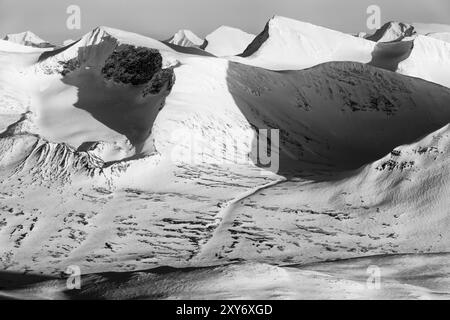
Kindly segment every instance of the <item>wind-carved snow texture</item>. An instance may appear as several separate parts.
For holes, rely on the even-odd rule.
[[[244,297],[342,297],[395,298],[405,295],[420,297],[448,296],[447,278],[429,273],[436,281],[432,285],[409,281],[393,270],[382,294],[369,293],[361,287],[361,278],[349,274],[354,265],[361,269],[375,262],[388,268],[410,263],[420,266],[429,261],[446,276],[450,238],[449,201],[450,98],[447,43],[422,34],[406,40],[409,27],[391,24],[387,29],[403,33],[393,42],[376,42],[276,16],[256,39],[224,26],[207,38],[204,46],[188,32],[179,33],[171,41],[163,42],[116,29],[100,27],[67,46],[53,50],[28,47],[0,40],[0,248],[0,267],[11,274],[0,276],[0,294],[5,297],[27,296],[70,298],[56,278],[71,265],[78,265],[84,274],[98,273],[84,278],[87,284],[78,297],[115,298],[205,297],[211,289],[198,279],[221,279],[223,291],[217,297],[242,297],[231,289],[240,278],[248,289]],[[259,129],[279,129],[279,171],[272,172],[254,160],[252,147]],[[30,289],[16,290],[11,275],[25,272],[49,275],[50,281]],[[130,272],[142,280],[123,283],[127,290],[116,291],[107,272]],[[308,281],[311,288],[322,287],[312,294],[289,285],[286,280]],[[161,292],[138,292],[147,282],[167,281]],[[236,34],[233,42],[222,34]],[[248,290],[257,281],[260,290]],[[257,274],[253,282],[244,274]],[[273,296],[267,288],[280,288]],[[332,266],[337,266],[343,276],[337,275]],[[329,264],[325,261],[351,259]],[[329,283],[340,283],[338,290]]]

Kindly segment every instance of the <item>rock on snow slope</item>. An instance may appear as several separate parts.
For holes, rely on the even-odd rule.
[[[4,270],[42,272],[56,275],[72,264],[80,265],[84,272],[125,271],[168,265],[184,267],[217,264],[242,259],[277,263],[305,263],[389,253],[439,253],[447,250],[450,239],[448,209],[450,89],[435,84],[356,62],[330,62],[305,70],[276,72],[218,58],[181,53],[158,41],[102,26],[70,46],[52,52],[4,49],[0,50],[0,115],[2,127],[0,135],[0,223],[1,265]],[[250,158],[256,128],[280,128],[280,170],[278,174],[261,174],[265,169],[255,165]],[[143,74],[109,74],[104,66],[118,62],[118,70],[130,68],[128,51],[156,67]],[[242,161],[234,163],[235,150]],[[137,52],[131,46],[148,48]],[[238,136],[237,144],[227,144]]]

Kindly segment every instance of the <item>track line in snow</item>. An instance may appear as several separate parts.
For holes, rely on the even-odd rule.
[[[224,239],[223,236],[235,219],[235,209],[239,203],[247,198],[252,196],[261,191],[287,181],[287,178],[281,177],[283,178],[272,181],[268,183],[251,189],[240,195],[239,195],[232,200],[218,213],[216,221],[213,225],[217,225],[213,233],[212,237],[207,240],[201,247],[199,251],[190,261],[190,262],[206,260],[214,258],[214,253],[218,252],[222,248],[226,246],[226,241],[230,239]]]

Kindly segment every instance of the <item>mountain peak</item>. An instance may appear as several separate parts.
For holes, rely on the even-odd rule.
[[[55,47],[55,46],[46,41],[42,39],[31,31],[27,31],[23,32],[14,34],[9,34],[4,37],[4,40],[8,41],[27,46],[35,47],[40,48],[50,48]]]
[[[204,40],[199,37],[193,32],[190,30],[186,29],[182,29],[178,31],[166,42],[173,44],[185,47],[200,47],[204,44],[205,40]]]
[[[273,16],[266,24],[264,29],[245,50],[241,57],[247,58],[262,59],[259,65],[270,69],[277,69],[282,66],[298,67],[298,63],[301,63],[302,67],[308,67],[323,62],[333,60],[330,56],[335,55],[334,60],[349,59],[355,59],[358,61],[366,62],[370,61],[370,53],[368,58],[360,59],[358,54],[354,55],[350,54],[358,51],[347,50],[345,46],[354,47],[356,42],[360,46],[364,46],[365,39],[353,39],[353,36],[337,31],[320,26],[280,16]],[[284,58],[279,58],[281,54]],[[294,64],[289,63],[296,61]]]
[[[372,35],[366,37],[366,39],[376,42],[383,42],[400,41],[406,39],[404,38],[409,38],[414,37],[417,33],[413,25],[401,22],[391,21],[386,23]]]

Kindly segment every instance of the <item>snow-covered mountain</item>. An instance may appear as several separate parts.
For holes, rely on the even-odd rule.
[[[205,40],[200,38],[190,30],[182,29],[175,33],[171,38],[166,41],[170,43],[181,46],[188,47],[195,47],[200,48],[204,45],[205,41]]]
[[[222,26],[206,36],[206,42],[204,46],[205,50],[219,57],[234,56],[242,53],[249,44],[254,40],[255,36],[239,29],[227,26]]]
[[[373,42],[312,24],[278,16],[274,16],[266,25],[264,29],[247,48],[243,53],[241,59],[235,60],[240,62],[268,69],[275,70],[305,69],[325,62],[336,61],[355,61],[365,63],[370,62],[372,58],[371,54],[375,46]]]
[[[304,265],[286,265],[280,266],[262,263],[238,263],[198,268],[157,268],[131,272],[90,274],[82,276],[80,290],[67,291],[66,280],[47,276],[27,276],[33,284],[27,287],[18,285],[11,281],[6,287],[10,289],[0,292],[0,297],[6,299],[47,299],[52,300],[83,299],[116,300],[120,299],[141,300],[145,299],[184,300],[209,298],[219,300],[236,299],[252,299],[271,300],[274,296],[278,299],[361,299],[392,300],[409,298],[447,300],[450,296],[448,289],[449,255],[417,254],[408,255],[385,255]],[[378,290],[367,289],[368,266],[375,266],[384,271],[383,282]],[[25,282],[22,278],[21,285]]]
[[[412,25],[400,22],[389,22],[385,24],[372,35],[365,37],[366,39],[377,42],[386,42],[408,40],[413,40],[416,33],[414,26]]]
[[[4,37],[4,40],[12,42],[26,46],[28,46],[40,48],[54,48],[55,46],[44,40],[39,37],[30,31],[14,34],[9,34]]]
[[[84,273],[138,270],[162,266],[191,267],[218,265],[240,260],[253,261],[274,264],[301,264],[385,254],[446,252],[450,239],[448,211],[450,132],[450,89],[438,84],[447,82],[447,43],[420,35],[412,41],[378,43],[287,18],[274,17],[250,45],[250,36],[220,36],[225,29],[208,38],[206,50],[222,58],[203,54],[201,49],[191,50],[132,33],[101,26],[67,46],[51,51],[0,41],[0,247],[0,266],[5,270],[21,272],[27,270],[57,275],[69,265],[79,265]],[[279,170],[273,172],[254,159],[258,129],[279,129]],[[247,44],[242,57],[232,57]]]
[[[307,23],[302,22],[283,17],[275,16],[267,24],[263,32],[258,35],[241,56],[233,59],[235,61],[272,70],[297,70],[304,69],[330,61],[354,61],[371,64],[378,67],[397,72],[410,76],[419,77],[445,86],[450,87],[450,47],[447,43],[428,37],[420,35],[409,41],[379,42],[379,43]]]

